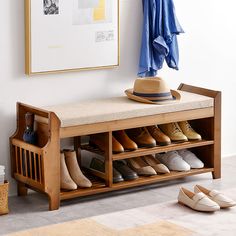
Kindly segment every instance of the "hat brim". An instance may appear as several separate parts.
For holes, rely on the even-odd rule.
[[[133,89],[127,89],[126,91],[125,89],[125,94],[127,95],[129,99],[144,103],[160,105],[176,103],[177,102],[181,99],[181,96],[179,92],[175,90],[170,90],[173,97],[173,100],[168,100],[160,101],[156,102],[148,100],[149,99],[142,98],[133,94]]]

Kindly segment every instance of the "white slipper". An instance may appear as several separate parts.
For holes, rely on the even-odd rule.
[[[180,171],[189,171],[190,169],[190,165],[183,160],[178,154],[177,151],[172,151],[162,154],[156,154],[156,158],[162,163],[167,166],[169,170]]]
[[[197,193],[194,193],[184,188],[180,188],[179,194],[178,197],[178,201],[179,203],[189,207],[194,210],[199,211],[208,212],[212,212],[216,211],[220,209],[220,206],[215,202],[208,198],[205,194],[201,192]]]
[[[210,190],[203,187],[199,185],[197,185],[194,187],[194,191],[195,193],[199,193],[201,192],[208,196],[211,200],[215,202],[222,208],[226,208],[231,207],[236,205],[236,202],[230,198],[228,197],[216,190]]]
[[[184,150],[179,150],[178,153],[183,159],[185,161],[189,164],[191,168],[202,168],[204,167],[204,163],[193,153],[190,151],[186,149],[182,149]]]

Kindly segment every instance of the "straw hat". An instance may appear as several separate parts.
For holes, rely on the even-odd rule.
[[[163,79],[159,77],[148,77],[144,78],[137,78],[135,81],[133,89],[127,89],[125,92],[128,97],[129,98],[136,101],[145,103],[158,104],[158,105],[165,104],[173,103],[179,101],[181,97],[180,93],[175,90],[170,90],[170,89]]]

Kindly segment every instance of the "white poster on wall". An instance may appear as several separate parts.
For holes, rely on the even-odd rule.
[[[31,0],[26,0],[26,74],[54,72],[59,71],[100,68],[116,66],[119,64],[119,0]]]

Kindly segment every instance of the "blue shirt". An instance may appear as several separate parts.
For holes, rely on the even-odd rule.
[[[175,10],[173,0],[143,0],[143,10],[144,14],[143,29],[141,49],[139,65],[139,69],[138,76],[142,77],[155,76],[158,70],[162,68],[164,61],[166,61],[167,65],[171,68],[178,70],[179,54],[177,38],[177,35],[184,32],[182,28],[179,23],[175,14]]]

